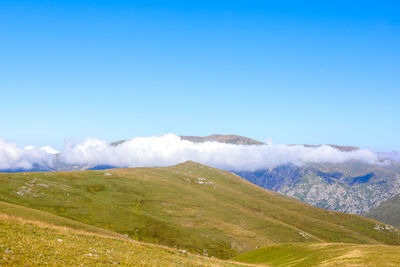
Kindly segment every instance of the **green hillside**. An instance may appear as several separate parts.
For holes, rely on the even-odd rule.
[[[0,174],[0,200],[48,212],[86,224],[127,235],[137,240],[170,246],[204,255],[229,258],[258,247],[279,243],[337,242],[367,244],[400,244],[400,237],[397,230],[363,217],[323,210],[273,192],[258,187],[231,173],[212,168],[192,162],[187,162],[176,166],[157,168],[139,168],[96,171],[28,173]]]
[[[270,266],[304,266],[302,267],[314,266],[399,266],[400,262],[400,246],[376,245],[343,244],[321,243],[319,244],[285,244],[273,245],[258,249],[238,256],[232,259],[233,260],[256,264],[266,264]]]
[[[46,212],[17,205],[4,202],[0,201],[0,214],[13,217],[17,217],[25,220],[41,222],[47,224],[49,224],[60,227],[67,227],[73,230],[85,231],[86,232],[116,238],[120,238],[127,239],[126,237],[120,234],[104,229],[85,224],[66,218],[62,217]]]
[[[113,265],[132,266],[240,266],[243,264],[221,261],[192,255],[185,252],[153,245],[145,244],[134,241],[130,241],[119,238],[101,235],[53,225],[37,221],[31,221],[6,215],[0,213],[0,266],[7,266],[109,266]]]
[[[377,207],[372,209],[364,215],[367,217],[378,220],[393,225],[397,227],[400,227],[400,194],[398,194],[382,203]]]

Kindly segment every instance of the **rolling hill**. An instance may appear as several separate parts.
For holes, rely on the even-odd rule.
[[[85,224],[63,217],[58,216],[47,212],[26,207],[5,202],[0,201],[0,214],[7,216],[12,217],[20,218],[27,221],[34,221],[42,223],[59,227],[66,227],[72,230],[83,231],[88,233],[100,235],[109,237],[114,238],[123,239],[127,239],[126,237],[120,234],[111,231]]]
[[[137,266],[245,266],[243,264],[202,257],[174,249],[138,242],[108,231],[79,223],[44,212],[5,203],[0,203],[0,266],[7,266],[108,266],[112,265]],[[6,215],[5,213],[19,215],[15,216]],[[31,220],[32,216],[36,220]]]
[[[47,212],[85,224],[126,235],[133,239],[187,250],[194,253],[226,259],[251,250],[257,247],[281,243],[311,243],[318,242],[370,244],[400,244],[400,235],[398,230],[373,220],[353,215],[319,209],[289,197],[260,188],[231,173],[192,162],[168,167],[119,169],[95,171],[63,172],[6,173],[0,174],[0,200]]]

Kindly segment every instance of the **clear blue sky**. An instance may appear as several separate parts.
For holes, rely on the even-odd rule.
[[[171,132],[186,135],[207,135],[213,133],[235,133],[264,141],[271,138],[274,143],[346,144],[381,150],[400,149],[400,3],[396,1],[151,1],[0,1],[0,137],[21,145],[51,145],[60,149],[65,139],[93,137],[111,141],[138,136],[147,136]]]

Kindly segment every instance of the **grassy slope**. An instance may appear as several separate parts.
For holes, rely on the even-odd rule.
[[[235,266],[242,266],[238,263],[225,262],[184,253],[177,250],[120,239],[87,232],[79,231],[64,227],[59,227],[41,222],[29,221],[23,219],[0,214],[0,266],[35,266],[39,265],[64,266],[108,266],[116,264],[126,266]]]
[[[285,244],[273,245],[258,249],[238,256],[232,259],[233,260],[256,264],[267,264],[271,266],[319,266],[317,265],[326,266],[400,266],[400,246],[376,245],[342,244],[334,243],[321,243],[319,244]]]
[[[0,199],[6,201],[42,210],[87,224],[128,235],[138,240],[182,248],[206,255],[228,258],[255,248],[276,243],[322,242],[371,243],[400,244],[400,237],[394,229],[379,231],[375,230],[376,221],[352,215],[326,211],[260,188],[230,173],[191,162],[174,166],[161,168],[147,168],[117,169],[101,171],[65,172],[0,174]]]
[[[72,229],[85,231],[89,233],[100,234],[106,236],[118,238],[124,238],[124,236],[114,232],[78,222],[46,212],[21,206],[0,201],[0,214],[5,215],[21,218],[27,220],[37,221],[61,227],[67,227]]]
[[[398,194],[382,203],[377,207],[372,209],[364,215],[367,217],[385,222],[386,223],[393,225],[397,227],[400,227],[400,194]]]

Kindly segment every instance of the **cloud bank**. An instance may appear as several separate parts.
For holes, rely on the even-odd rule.
[[[0,169],[13,168],[23,168],[28,169],[35,164],[47,164],[51,166],[57,158],[58,163],[73,165],[110,165],[118,167],[163,166],[173,165],[190,160],[204,164],[228,170],[251,170],[271,168],[284,164],[290,164],[303,165],[309,163],[340,163],[351,160],[359,161],[367,163],[380,163],[377,155],[371,151],[362,149],[348,152],[344,152],[329,146],[311,147],[269,144],[255,146],[237,145],[214,142],[196,143],[185,140],[174,134],[168,134],[163,136],[147,137],[137,137],[116,146],[112,146],[107,142],[97,139],[89,138],[82,142],[73,144],[67,144],[61,152],[55,156],[56,151],[49,147],[38,149],[32,147],[20,149],[13,144],[0,139]]]
[[[33,168],[35,164],[46,165],[51,164],[54,158],[54,154],[58,152],[49,147],[44,147],[40,149],[36,149],[32,146],[28,146],[23,148],[19,148],[13,143],[7,142],[0,138],[0,169],[29,169]]]

